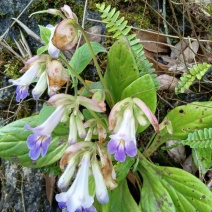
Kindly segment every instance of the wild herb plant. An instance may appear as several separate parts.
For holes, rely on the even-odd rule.
[[[35,100],[39,99],[47,89],[50,97],[41,110],[39,114],[12,122],[0,129],[0,157],[27,167],[37,168],[46,167],[60,161],[60,167],[63,173],[59,178],[57,185],[61,192],[55,196],[60,208],[70,212],[79,211],[127,212],[154,211],[211,211],[212,205],[212,194],[205,184],[196,177],[181,169],[157,165],[151,162],[150,157],[158,148],[168,140],[182,140],[181,144],[199,148],[205,148],[208,154],[204,157],[210,157],[206,166],[204,166],[205,170],[211,167],[211,141],[212,105],[211,101],[205,102],[195,102],[175,108],[169,112],[160,125],[155,115],[157,103],[156,87],[151,75],[152,71],[141,76],[134,50],[132,46],[132,41],[129,37],[123,36],[114,43],[108,52],[100,43],[90,43],[85,32],[78,23],[77,17],[71,10],[66,4],[61,10],[51,9],[39,13],[46,12],[60,16],[63,20],[56,26],[40,27],[40,36],[45,45],[37,50],[37,55],[27,60],[22,70],[23,75],[15,80],[9,80],[16,86],[16,100],[20,102],[27,97],[30,84],[37,82],[32,91],[32,95]],[[151,123],[155,131],[149,143],[143,150],[137,144],[136,135],[148,128]],[[92,59],[100,80],[89,84],[80,75]],[[69,62],[64,55],[63,51],[72,49],[78,41],[79,32],[83,35],[86,43],[76,50]],[[101,52],[107,53],[107,68],[104,76],[95,56]],[[138,198],[129,191],[129,181],[133,182],[139,193]],[[67,83],[72,87],[73,93],[63,93],[58,91]],[[197,146],[191,146],[196,142]],[[143,63],[147,64],[146,58]],[[204,153],[200,151],[199,156]]]

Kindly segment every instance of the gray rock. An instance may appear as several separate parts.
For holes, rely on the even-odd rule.
[[[13,164],[7,161],[2,160],[1,168],[2,167],[0,182],[1,182],[0,210],[0,211],[5,212],[9,211],[24,212],[22,211],[31,212],[35,212],[37,211],[42,212],[46,212],[51,210],[51,208],[46,197],[44,177],[40,170],[21,167],[15,164]]]

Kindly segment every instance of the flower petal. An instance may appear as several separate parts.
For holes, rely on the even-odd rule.
[[[16,89],[16,101],[19,102],[20,102],[21,99],[25,99],[27,97],[28,93],[29,86],[23,85],[24,86],[18,85]]]
[[[126,142],[125,145],[125,153],[130,157],[135,157],[137,153],[137,149],[136,144],[132,141],[130,142]]]
[[[115,139],[111,138],[113,137],[111,136],[110,135],[111,139],[108,144],[107,147],[108,151],[110,154],[114,154],[117,150],[119,145],[119,141]]]
[[[116,153],[115,154],[115,158],[117,161],[124,162],[126,158],[126,154],[124,149],[124,145],[122,144],[120,144],[118,148]]]

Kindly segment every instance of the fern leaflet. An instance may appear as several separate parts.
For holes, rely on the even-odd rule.
[[[188,138],[185,140],[181,141],[181,144],[185,145],[189,145],[192,148],[212,148],[212,128],[204,128],[204,130],[196,130],[195,132],[191,133],[188,134]]]
[[[128,38],[130,44],[133,51],[134,52],[138,68],[141,72],[140,71],[141,76],[146,74],[149,73],[149,74],[155,71],[152,67],[152,63],[150,63],[144,54],[143,47],[141,43],[140,45],[140,39],[136,39],[136,34],[129,34],[130,31],[132,27],[128,26],[127,25],[128,21],[123,17],[119,18],[120,12],[121,11],[116,11],[115,7],[112,10],[110,5],[106,7],[105,3],[101,3],[103,4],[97,4],[96,6],[102,14],[101,17],[103,18],[103,22],[107,22],[106,27],[107,28],[109,32],[114,32],[113,38],[119,39],[125,36]],[[155,75],[151,75],[154,77],[155,79]]]
[[[192,69],[189,70],[190,73],[184,73],[182,77],[180,77],[180,81],[178,82],[178,86],[179,87],[175,88],[175,93],[184,93],[186,89],[190,89],[189,88],[195,80],[196,79],[201,80],[204,75],[211,66],[210,64],[206,63],[201,63],[203,64],[198,64],[193,66]]]

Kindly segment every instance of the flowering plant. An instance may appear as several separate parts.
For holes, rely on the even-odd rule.
[[[155,115],[157,99],[155,82],[150,74],[141,75],[128,39],[124,37],[115,42],[108,52],[99,43],[90,43],[85,32],[79,24],[77,17],[68,6],[64,5],[60,10],[48,9],[49,13],[61,16],[63,20],[55,26],[40,27],[40,33],[45,45],[38,49],[38,55],[27,60],[22,70],[23,74],[18,80],[8,80],[16,86],[16,99],[19,103],[28,97],[29,86],[37,80],[36,85],[32,91],[33,98],[38,101],[47,89],[50,97],[38,115],[18,120],[0,129],[0,156],[4,158],[25,166],[37,168],[48,166],[60,160],[60,167],[63,173],[59,178],[57,185],[61,192],[56,194],[55,198],[60,208],[70,212],[81,211],[184,211],[210,211],[212,207],[212,195],[205,185],[195,177],[180,169],[158,166],[148,160],[151,155],[164,143],[169,139],[185,139],[189,132],[195,131],[196,127],[195,123],[201,118],[202,121],[198,128],[202,129],[210,126],[212,111],[202,109],[211,104],[210,102],[195,104],[191,104],[176,108],[169,113],[160,125]],[[88,83],[80,75],[92,58],[100,81]],[[154,132],[149,144],[143,150],[136,137],[151,125]],[[75,51],[74,55],[69,62],[62,51],[73,49],[78,41],[79,31],[84,36],[86,43]],[[107,67],[104,77],[95,55],[101,52],[107,52]],[[134,183],[134,187],[139,190],[139,201],[134,201],[135,194],[131,194],[128,185],[129,181]],[[67,82],[67,87],[72,83],[73,92],[58,93]],[[181,195],[185,195],[184,200]]]

